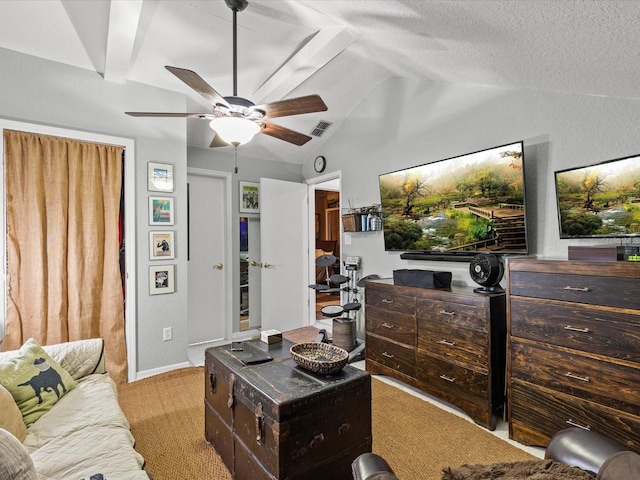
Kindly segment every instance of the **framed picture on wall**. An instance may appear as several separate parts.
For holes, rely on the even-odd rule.
[[[175,235],[174,231],[149,231],[150,249],[150,260],[171,259],[175,259]]]
[[[259,183],[240,181],[239,184],[239,211],[242,213],[259,213]]]
[[[153,266],[149,267],[149,279],[150,295],[166,294],[175,293],[175,285],[174,281],[175,275],[175,265],[163,265],[159,266]]]
[[[174,225],[174,201],[173,197],[159,197],[151,196],[149,199],[149,225],[165,225],[169,226]]]
[[[160,163],[148,162],[148,191],[167,192],[173,192],[173,165]]]

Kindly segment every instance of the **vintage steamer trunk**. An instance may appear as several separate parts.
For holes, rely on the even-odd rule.
[[[205,436],[234,477],[241,480],[284,479],[308,480],[332,478],[338,480],[351,478],[350,464],[359,454],[371,451],[371,380],[369,374],[349,366],[334,375],[313,374],[297,366],[288,353],[292,342],[285,340],[279,344],[268,345],[258,341],[245,342],[243,352],[231,351],[229,345],[207,349],[205,356]]]

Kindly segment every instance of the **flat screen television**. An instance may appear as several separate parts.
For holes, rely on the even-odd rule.
[[[640,236],[640,155],[605,161],[587,166],[567,169],[555,172],[555,185],[561,238],[589,238],[634,237]]]
[[[385,251],[404,251],[400,258],[429,260],[468,261],[479,252],[502,254],[528,254],[525,207],[524,168],[524,149],[521,141],[380,175],[379,180]]]

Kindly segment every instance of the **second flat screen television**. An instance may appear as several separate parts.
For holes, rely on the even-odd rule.
[[[523,141],[509,144],[380,175],[379,182],[383,221],[385,251],[404,251],[407,258],[431,260],[468,260],[480,252],[502,254],[524,254],[528,253],[525,210],[524,159]]]

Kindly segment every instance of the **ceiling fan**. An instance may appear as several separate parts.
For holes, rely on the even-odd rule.
[[[209,147],[218,147],[230,145],[236,147],[251,140],[255,134],[262,133],[295,145],[301,146],[311,140],[309,136],[268,121],[273,118],[324,111],[328,108],[319,95],[311,95],[258,105],[237,95],[237,12],[243,11],[248,4],[248,0],[225,0],[226,5],[233,11],[233,96],[223,97],[195,72],[187,69],[170,66],[164,67],[212,104],[212,113],[173,113],[151,112],[124,112],[128,115],[136,117],[174,117],[206,119],[210,121],[210,126],[216,134]]]

